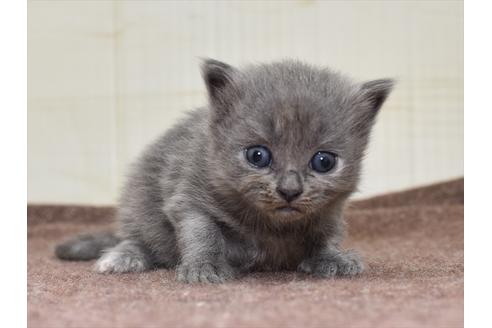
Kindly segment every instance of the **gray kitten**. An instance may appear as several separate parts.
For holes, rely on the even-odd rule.
[[[176,268],[177,279],[184,282],[222,282],[245,272],[269,270],[297,270],[321,277],[352,276],[362,272],[363,266],[355,253],[340,249],[344,225],[342,215],[344,205],[358,184],[361,162],[375,117],[393,86],[393,80],[385,79],[357,84],[338,74],[326,69],[319,69],[294,61],[252,66],[239,70],[219,61],[207,60],[201,66],[209,97],[209,106],[195,111],[147,148],[134,167],[122,195],[118,211],[119,231],[115,234],[82,235],[57,246],[55,255],[65,260],[86,260],[99,258],[94,268],[101,273],[139,272],[158,267]]]

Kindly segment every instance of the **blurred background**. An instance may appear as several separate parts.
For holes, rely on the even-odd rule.
[[[360,81],[385,77],[396,77],[398,85],[381,112],[375,128],[365,164],[362,183],[355,197],[359,198],[463,176],[463,1],[127,1],[45,1],[33,0],[28,2],[28,203],[47,203],[115,204],[129,164],[145,146],[172,125],[188,110],[205,104],[206,96],[199,69],[199,57],[212,57],[235,65],[292,58],[342,71]]]

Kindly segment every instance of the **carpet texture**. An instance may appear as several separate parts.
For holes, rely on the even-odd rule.
[[[312,327],[463,327],[463,277],[464,273],[463,232],[463,179],[453,181],[351,203],[345,215],[350,228],[346,246],[357,249],[366,261],[366,271],[361,277],[349,279],[317,280],[303,274],[291,272],[253,274],[222,285],[184,285],[174,281],[174,271],[160,270],[139,274],[101,275],[91,272],[92,262],[61,262],[53,256],[54,244],[71,235],[81,232],[105,230],[110,229],[114,209],[106,207],[54,206],[29,205],[28,210],[28,327]]]

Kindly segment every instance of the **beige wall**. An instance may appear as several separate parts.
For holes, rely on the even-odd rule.
[[[198,68],[199,57],[213,57],[235,65],[293,57],[315,64],[332,66],[361,80],[383,77],[396,77],[400,82],[379,117],[366,161],[364,178],[358,197],[399,189],[463,175],[463,6],[461,1],[305,1],[247,2],[97,1],[29,1],[28,6],[28,202],[37,202],[110,204],[115,202],[128,164],[145,145],[170,126],[187,110],[205,103],[205,95]]]

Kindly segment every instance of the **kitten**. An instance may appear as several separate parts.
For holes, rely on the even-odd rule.
[[[140,272],[158,267],[175,268],[178,280],[189,283],[202,282],[218,283],[255,270],[297,270],[321,277],[352,276],[362,272],[363,266],[356,253],[340,249],[344,225],[342,217],[344,204],[358,185],[361,162],[376,115],[392,88],[393,80],[385,79],[357,84],[330,70],[315,68],[296,61],[285,61],[271,64],[250,66],[240,70],[215,60],[204,60],[202,71],[209,97],[209,106],[196,110],[146,149],[134,167],[122,195],[118,211],[119,230],[116,235],[106,234],[79,236],[56,247],[56,256],[66,260],[86,260],[99,258],[94,267],[100,273]]]

